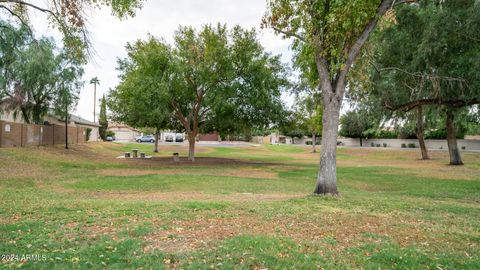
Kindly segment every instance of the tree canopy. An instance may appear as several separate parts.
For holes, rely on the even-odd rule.
[[[108,106],[111,111],[112,120],[125,123],[133,127],[140,128],[152,128],[157,135],[161,129],[173,127],[175,123],[171,123],[173,116],[170,109],[168,90],[173,64],[171,48],[163,41],[150,37],[145,41],[140,40],[132,44],[126,46],[128,57],[124,59],[119,59],[118,64],[120,83],[116,88],[111,90],[108,96]],[[158,135],[157,138],[154,151],[158,151]]]
[[[373,108],[384,108],[398,112],[390,115],[396,117],[416,108],[417,118],[417,136],[422,146],[423,136],[423,106],[434,106],[444,111],[451,117],[458,115],[458,108],[469,106],[480,102],[480,75],[478,71],[480,67],[479,58],[480,44],[477,30],[480,26],[480,6],[473,1],[465,1],[419,1],[414,5],[405,5],[398,8],[395,14],[395,20],[379,31],[371,41],[370,51],[363,56],[369,60],[359,65],[357,69],[362,69],[366,65],[366,69],[359,73],[368,74],[366,80],[358,80],[360,88],[363,103]],[[458,151],[453,151],[451,157],[451,164],[461,164]],[[449,145],[456,149],[455,134],[451,134]],[[457,131],[452,126],[445,130]],[[455,123],[452,119],[446,123]]]
[[[366,132],[370,129],[374,127],[373,123],[365,110],[353,110],[355,111],[350,111],[345,114],[341,116],[340,121],[341,124],[340,135],[347,137],[356,138],[360,138],[360,146],[362,146],[362,138],[366,138]]]
[[[257,33],[253,30],[246,30],[237,26],[230,32],[231,46],[230,53],[231,65],[229,68],[232,70],[231,85],[226,89],[228,97],[215,107],[215,112],[203,128],[206,131],[216,131],[225,134],[232,134],[239,131],[243,133],[249,133],[253,130],[262,130],[270,127],[280,121],[282,117],[283,105],[280,99],[280,91],[289,86],[289,81],[286,79],[288,71],[281,62],[279,56],[273,56],[265,51],[257,39]]]
[[[84,0],[80,1],[72,0],[47,0],[42,6],[38,1],[22,0],[0,0],[0,12],[4,13],[11,18],[17,21],[31,33],[34,32],[29,19],[29,11],[34,10],[46,14],[50,24],[61,32],[63,36],[64,48],[68,51],[69,57],[78,59],[86,60],[86,54],[90,49],[91,45],[89,39],[88,30],[86,26],[86,16],[85,12],[90,8],[100,8],[104,6],[110,7],[113,15],[122,18],[129,16],[134,16],[137,9],[141,8],[143,0]]]
[[[278,57],[266,53],[258,41],[254,30],[245,30],[239,27],[229,30],[223,25],[219,24],[215,26],[207,25],[198,30],[192,27],[180,27],[174,35],[175,44],[171,45],[162,40],[151,37],[146,41],[138,41],[133,45],[127,45],[128,57],[119,61],[121,83],[111,94],[111,108],[119,119],[135,122],[141,119],[155,119],[156,124],[163,123],[175,127],[180,127],[187,133],[190,145],[189,159],[194,161],[194,149],[196,136],[203,130],[227,131],[231,132],[239,129],[268,126],[278,118],[277,114],[283,106],[280,100],[281,89],[289,83],[285,78],[286,71]],[[145,104],[144,109],[139,108],[134,105],[144,101],[151,104]],[[153,113],[153,117],[143,117]]]
[[[278,33],[286,37],[294,38],[293,49],[294,47],[296,65],[302,68],[303,76],[315,85],[319,85],[323,98],[323,116],[322,143],[320,163],[320,169],[317,179],[316,194],[337,194],[336,177],[336,150],[340,110],[344,96],[349,72],[368,38],[376,27],[379,21],[394,5],[395,0],[375,0],[355,1],[343,0],[339,1],[321,0],[303,0],[299,1],[279,0],[268,0],[268,10],[264,17],[263,25],[272,28]]]
[[[34,41],[25,32],[25,28],[12,26],[4,22],[0,22],[3,27],[0,28],[0,55],[4,56],[0,66],[1,73],[0,78],[0,101],[3,110],[14,111],[14,117],[21,115],[25,122],[40,124],[50,109],[56,109],[59,105],[64,112],[65,105],[73,104],[79,88],[82,84],[80,78],[83,73],[81,63],[70,58],[67,51],[63,48],[57,48],[55,44],[51,39],[43,38]]]

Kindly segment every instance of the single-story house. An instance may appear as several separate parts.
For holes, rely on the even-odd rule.
[[[99,141],[100,139],[99,131],[100,125],[96,123],[91,122],[87,120],[75,115],[71,115],[70,117],[70,121],[74,123],[76,127],[90,128],[91,130],[89,141]]]
[[[131,141],[131,142],[135,141],[137,137],[141,135],[140,131],[125,124],[117,123],[109,123],[107,130],[113,132],[115,135],[115,140],[118,141],[127,141],[125,142]]]
[[[251,141],[252,142],[262,144],[292,144],[292,138],[278,133],[272,133],[272,134],[264,136],[254,136]],[[298,145],[306,145],[307,143],[311,144],[312,140],[312,138],[308,136],[304,136],[300,138],[294,138],[293,144]],[[317,137],[317,144],[320,140],[321,139]]]

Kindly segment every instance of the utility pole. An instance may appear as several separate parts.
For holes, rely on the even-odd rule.
[[[96,122],[95,118],[96,114],[95,109],[96,111],[96,83],[94,83],[94,105],[93,116],[93,120],[94,124]]]

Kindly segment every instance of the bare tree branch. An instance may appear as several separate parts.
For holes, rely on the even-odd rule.
[[[304,42],[306,42],[305,38],[300,35],[297,33],[291,31],[285,30],[280,29],[274,26],[272,26],[272,29],[274,29],[274,31],[284,34],[286,36],[290,37],[294,37]]]
[[[30,26],[21,16],[17,14],[9,8],[3,5],[0,5],[0,8],[2,8],[9,12],[12,16],[16,17],[21,23],[23,25],[24,25],[31,35],[33,36],[33,33]]]
[[[19,0],[0,0],[0,3],[14,3],[31,7],[45,13],[48,13],[53,16],[56,16],[51,10],[40,7],[36,5],[32,4],[31,3]]]
[[[413,73],[397,67],[388,67],[384,68],[376,68],[377,72],[381,73],[383,71],[392,71],[392,70],[401,72],[409,75],[413,77],[424,78],[435,79],[439,79],[449,81],[456,81],[461,82],[466,84],[466,80],[462,78],[453,77],[445,76],[441,76],[423,73],[417,72]]]
[[[56,1],[54,1],[54,7],[56,12],[51,10],[25,1],[19,0],[0,0],[0,3],[10,3],[17,4],[32,8],[39,11],[47,14],[53,17],[53,18],[57,23],[60,30],[65,37],[74,37],[76,33],[73,33],[71,28],[66,21],[62,18],[61,14],[58,9],[58,5]],[[89,42],[88,34],[84,26],[73,25],[73,27],[79,29],[88,55],[92,55],[90,40]]]
[[[439,105],[446,105],[450,107],[456,108],[478,104],[480,104],[480,99],[476,98],[468,100],[442,100],[439,98],[432,99],[422,99],[409,102],[399,105],[393,105],[385,101],[384,107],[391,111],[403,111],[407,112],[419,106],[436,104]]]

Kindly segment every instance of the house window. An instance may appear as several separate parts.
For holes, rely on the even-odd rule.
[[[6,124],[5,127],[5,132],[10,132],[11,130],[11,128],[9,124]]]

